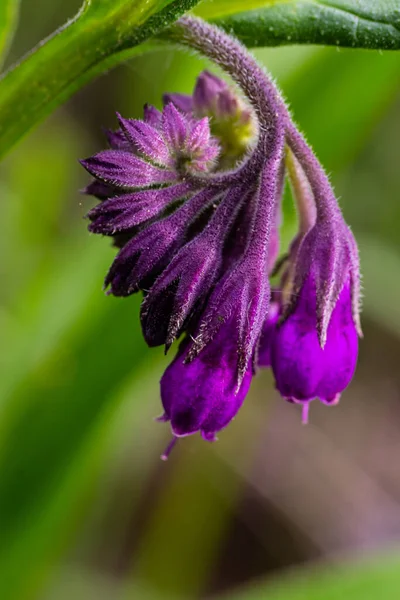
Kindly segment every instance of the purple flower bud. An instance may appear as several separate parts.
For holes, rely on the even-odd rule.
[[[356,367],[358,348],[358,339],[356,326],[353,319],[349,278],[345,283],[334,308],[328,325],[325,346],[321,348],[317,331],[317,296],[315,282],[312,276],[309,276],[302,287],[298,300],[292,313],[274,332],[271,347],[271,360],[277,388],[283,397],[294,402],[307,402],[317,397],[327,405],[337,402],[340,394],[351,381]]]
[[[256,124],[252,116],[252,112],[235,90],[234,90],[223,80],[208,71],[203,71],[197,79],[194,91],[193,97],[180,94],[165,94],[163,97],[164,105],[171,101],[179,110],[196,118],[209,117],[212,134],[217,138],[221,147],[220,166],[226,168],[233,165],[247,150],[249,145],[254,139],[257,131]]]
[[[153,106],[145,103],[144,110],[144,121],[156,129],[161,130],[162,128],[162,113]]]
[[[193,100],[192,96],[178,93],[163,94],[163,103],[165,106],[171,103],[178,109],[183,113],[190,114],[193,112]]]
[[[220,270],[223,256],[223,241],[230,224],[238,211],[245,196],[245,190],[240,187],[228,191],[220,201],[212,217],[202,232],[180,249],[156,281],[143,302],[141,315],[144,337],[150,346],[159,344],[160,332],[166,329],[167,333],[166,338],[161,341],[169,347],[180,333],[184,324],[197,304],[201,303],[210,291]],[[160,306],[165,306],[165,310],[160,310]]]
[[[129,240],[116,257],[105,279],[105,287],[110,286],[112,294],[119,296],[125,296],[142,289],[148,289],[170,261],[184,241],[188,226],[199,212],[211,202],[215,194],[214,190],[205,189],[194,195],[178,209],[170,215],[158,221],[151,222]],[[165,194],[169,193],[169,200],[177,188],[167,188],[159,191],[165,199]],[[167,325],[167,314],[163,320],[164,325],[158,333],[157,339]],[[165,342],[165,337],[163,339],[151,345],[161,344]],[[162,299],[165,303],[169,297],[167,292]],[[162,303],[157,309],[161,312]],[[114,203],[119,199],[113,199]],[[128,217],[124,213],[123,218]]]
[[[219,330],[218,334],[196,359],[186,365],[185,360],[188,350],[188,341],[184,342],[176,357],[165,372],[161,380],[161,396],[165,414],[162,420],[170,420],[172,429],[174,435],[180,437],[200,432],[205,440],[211,441],[215,440],[215,433],[227,426],[230,421],[234,418],[241,406],[250,386],[252,375],[251,360],[246,370],[239,390],[236,389],[237,377],[237,364],[238,358],[236,344],[237,333],[235,321],[229,321]]]
[[[218,117],[229,114],[231,115],[237,112],[238,108],[238,99],[231,91],[228,85],[221,79],[208,71],[204,71],[198,78],[196,84],[193,95],[193,109],[195,114],[202,115],[212,114]]]
[[[161,114],[151,107],[145,107],[146,121],[125,119],[118,115],[121,128],[115,132],[108,132],[108,138],[111,148],[81,162],[85,169],[98,180],[115,192],[119,189],[124,191],[171,184],[179,181],[184,174],[207,172],[212,169],[219,152],[218,143],[211,136],[207,117],[197,121],[183,114],[171,103],[166,106]]]

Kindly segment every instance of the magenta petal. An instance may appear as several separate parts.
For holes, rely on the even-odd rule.
[[[310,276],[302,288],[298,302],[294,311],[278,329],[274,337],[272,348],[272,365],[278,389],[282,396],[299,401],[311,400],[317,397],[324,401],[331,401],[348,386],[354,373],[357,359],[358,345],[357,333],[353,320],[349,284],[345,285],[335,306],[328,326],[326,344],[321,349],[317,332],[316,299],[315,284]]]
[[[319,398],[328,402],[334,400],[349,384],[355,372],[358,354],[358,335],[353,320],[351,306],[351,297],[350,286],[347,284],[343,290],[334,309],[328,329],[327,341],[323,351],[325,356],[325,369],[324,376],[318,387],[317,394]]]
[[[175,436],[186,436],[200,431],[206,440],[213,440],[216,432],[227,426],[232,419],[238,412],[249,389],[252,377],[252,369],[250,364],[239,389],[236,393],[237,353],[237,334],[235,322],[231,321],[223,326],[216,337],[196,359],[188,364],[183,364],[187,353],[187,341],[174,360],[163,375],[161,382],[161,395],[164,409],[167,416],[171,421],[171,426]]]

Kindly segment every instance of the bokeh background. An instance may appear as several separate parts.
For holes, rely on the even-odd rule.
[[[138,314],[140,298],[116,299],[102,294],[102,279],[115,253],[109,241],[88,234],[84,217],[92,202],[78,192],[89,179],[77,161],[104,147],[103,127],[116,127],[115,111],[139,118],[145,101],[159,106],[163,91],[190,92],[205,62],[177,51],[150,54],[121,65],[82,90],[20,143],[0,165],[0,332],[0,597],[5,600],[164,600],[188,600],[200,598],[253,599],[400,598],[400,219],[400,54],[315,47],[287,47],[257,51],[257,55],[273,74],[289,102],[295,117],[331,176],[346,218],[359,239],[364,287],[363,339],[356,377],[336,408],[312,404],[309,426],[302,426],[298,407],[290,406],[277,396],[269,371],[259,374],[241,412],[213,445],[195,436],[179,443],[166,464],[159,457],[170,437],[168,426],[152,421],[161,411],[157,382],[167,363],[161,351],[147,349],[141,337]],[[76,12],[80,0],[22,0],[20,25],[7,63],[13,61]],[[295,215],[286,189],[283,240],[286,245],[295,228]]]

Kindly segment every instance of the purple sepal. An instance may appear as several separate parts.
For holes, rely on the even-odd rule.
[[[317,331],[317,297],[315,283],[310,275],[303,285],[295,309],[274,333],[271,354],[271,361],[277,388],[283,397],[292,401],[303,402],[317,398],[326,403],[333,403],[350,382],[355,370],[358,351],[358,337],[352,314],[351,291],[348,279],[339,295],[328,326],[325,346],[321,349]]]
[[[183,156],[188,155],[191,159],[191,171],[205,172],[211,169],[218,156],[220,149],[215,139],[211,135],[209,125],[209,119],[206,117],[196,122],[195,122],[188,136],[184,146]]]
[[[144,121],[150,125],[157,129],[161,129],[162,119],[162,113],[153,106],[145,103],[144,110]]]
[[[129,151],[130,149],[130,143],[126,138],[123,132],[119,129],[114,131],[106,129],[105,133],[108,142],[111,149]]]
[[[210,291],[219,273],[222,262],[222,252],[225,233],[240,207],[244,196],[244,189],[240,187],[228,191],[220,202],[214,214],[202,232],[180,249],[157,280],[144,300],[142,305],[141,318],[143,333],[146,341],[150,346],[158,345],[160,341],[169,347],[181,331],[184,324],[191,314],[196,305],[201,304]],[[164,340],[161,332],[167,332]]]
[[[159,131],[149,124],[143,121],[132,119],[125,119],[117,113],[118,120],[126,138],[131,143],[131,150],[142,155],[149,160],[159,165],[166,167],[173,167],[173,165],[168,148],[164,140]]]
[[[197,358],[188,364],[184,363],[187,356],[189,340],[184,341],[175,359],[167,369],[161,380],[161,396],[166,418],[171,421],[171,427],[174,435],[180,437],[199,432],[206,441],[214,441],[215,433],[228,425],[238,412],[249,389],[252,377],[252,366],[249,362],[238,392],[236,389],[238,361],[237,348],[237,333],[235,320],[224,324],[213,341],[204,350]]]
[[[117,296],[127,296],[141,289],[145,289],[152,284],[159,273],[165,268],[184,241],[188,226],[194,218],[212,199],[215,192],[211,190],[205,190],[194,195],[183,205],[168,217],[150,224],[127,242],[116,257],[105,279],[105,287],[110,286],[110,292]]]
[[[179,151],[183,146],[188,134],[189,128],[189,124],[187,119],[183,113],[176,109],[177,108],[171,103],[164,107],[162,115],[162,129],[164,138],[171,151]]]
[[[177,179],[175,172],[159,168],[126,151],[118,150],[105,150],[87,159],[80,161],[82,165],[91,175],[108,184],[117,187],[125,189],[132,189],[152,186],[169,183]]]
[[[206,172],[212,168],[219,153],[219,147],[217,141],[211,137],[208,118],[204,118],[200,120],[190,119],[177,109],[172,103],[171,103],[164,107],[162,118],[162,131],[168,147],[175,162],[175,167],[178,172]]]
[[[358,250],[353,236],[349,228],[345,223],[339,211],[330,221],[317,219],[316,223],[308,233],[301,239],[298,251],[295,244],[293,247],[297,254],[295,261],[293,282],[290,301],[284,310],[284,319],[290,314],[295,307],[306,279],[312,276],[316,290],[316,318],[318,337],[322,348],[326,342],[327,332],[331,316],[346,281],[350,281],[351,303],[355,326],[359,331],[359,273]]]
[[[92,222],[89,226],[89,230],[94,233],[105,235],[113,235],[119,232],[125,231],[137,226],[160,214],[163,211],[172,203],[186,196],[190,190],[189,184],[182,183],[165,188],[148,190],[142,190],[129,194],[124,194],[106,200],[89,211],[87,216]]]
[[[101,181],[95,179],[82,190],[82,194],[83,193],[87,195],[92,195],[101,200],[109,198],[116,194],[116,189],[109,185]]]

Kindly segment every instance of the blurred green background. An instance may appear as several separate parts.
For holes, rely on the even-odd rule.
[[[163,91],[190,92],[205,62],[175,51],[150,54],[121,65],[81,91],[19,144],[0,165],[0,277],[0,326],[2,337],[0,352],[0,598],[6,600],[145,600],[210,598],[279,600],[400,597],[400,280],[400,54],[312,47],[288,47],[257,51],[257,55],[275,77],[291,107],[294,116],[333,179],[344,213],[359,240],[364,284],[363,340],[357,374],[338,407],[312,406],[309,427],[302,426],[299,411],[278,397],[269,372],[259,374],[240,414],[212,445],[196,436],[180,442],[166,464],[158,458],[170,438],[169,427],[152,421],[161,411],[157,382],[167,362],[161,351],[147,349],[141,337],[138,313],[140,298],[119,299],[103,295],[102,280],[115,252],[108,240],[89,235],[83,218],[92,204],[78,192],[89,180],[77,161],[105,147],[101,127],[116,127],[115,111],[139,118],[145,101],[159,106]],[[20,24],[8,60],[8,65],[77,11],[79,0],[22,0]],[[283,238],[286,244],[296,228],[287,190]]]

